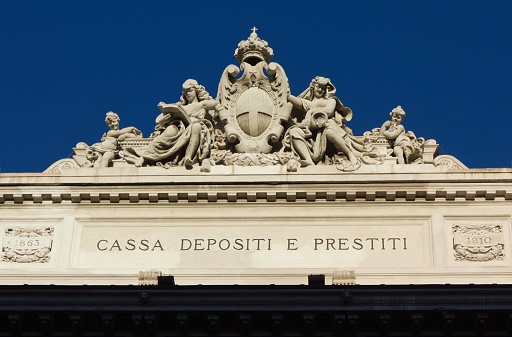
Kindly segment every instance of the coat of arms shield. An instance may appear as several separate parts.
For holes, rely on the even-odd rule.
[[[275,62],[267,63],[273,55],[271,48],[253,32],[248,40],[241,42],[235,54],[240,63],[240,68],[234,65],[228,66],[224,71],[219,84],[218,99],[220,103],[219,117],[223,124],[228,142],[233,143],[237,153],[270,153],[283,132],[284,128],[281,124],[289,119],[292,107],[287,101],[290,91],[287,77],[282,67]],[[237,78],[241,71],[241,76]]]

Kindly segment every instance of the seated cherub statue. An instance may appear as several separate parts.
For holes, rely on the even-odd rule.
[[[409,163],[414,150],[413,139],[417,139],[411,131],[406,133],[403,125],[401,124],[406,115],[405,111],[403,110],[401,106],[398,106],[390,112],[391,120],[384,122],[380,129],[380,135],[386,137],[390,142],[393,149],[393,153],[397,158],[399,164]]]
[[[118,142],[123,141],[128,138],[142,138],[142,132],[138,129],[132,126],[119,129],[120,117],[115,113],[109,110],[106,114],[105,121],[110,130],[102,135],[101,142],[91,145],[87,150],[87,157],[92,167],[106,167],[111,166],[112,160],[118,157],[119,147]]]

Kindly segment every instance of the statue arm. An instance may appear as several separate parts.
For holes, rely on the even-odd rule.
[[[384,131],[384,136],[388,139],[395,139],[401,134],[405,132],[404,126],[400,125],[394,130],[392,131]]]
[[[302,99],[299,98],[292,95],[289,95],[288,98],[288,102],[292,103],[293,106],[302,110],[306,110],[304,108]]]
[[[215,109],[215,107],[220,103],[215,99],[211,99],[207,100],[201,101],[201,104],[203,108],[207,110],[211,110]]]
[[[135,135],[142,135],[142,132],[136,128],[132,126],[128,127],[126,127],[122,129],[118,130],[111,130],[107,132],[107,136],[118,138],[119,137],[126,134],[130,134],[132,133]]]
[[[386,128],[388,128],[391,123],[391,121],[387,120],[389,121],[384,122],[381,127],[380,130],[379,134],[383,137],[386,130]]]

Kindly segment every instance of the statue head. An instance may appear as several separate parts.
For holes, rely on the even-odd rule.
[[[333,97],[336,91],[335,86],[331,83],[330,79],[320,76],[316,76],[311,82],[309,88],[309,95],[311,99],[315,97],[320,98],[329,98]]]
[[[211,99],[209,94],[202,85],[199,85],[197,81],[193,79],[187,79],[182,86],[182,95],[180,101],[184,106],[192,102],[196,96],[198,101],[202,101],[206,99]]]
[[[110,129],[116,130],[119,128],[119,124],[120,120],[119,116],[115,113],[111,111],[110,111],[106,113],[106,116],[105,121],[107,125]]]
[[[400,124],[403,119],[405,118],[406,114],[404,110],[403,110],[401,106],[397,106],[397,107],[393,109],[390,113],[390,115],[392,119],[392,121],[398,124]]]

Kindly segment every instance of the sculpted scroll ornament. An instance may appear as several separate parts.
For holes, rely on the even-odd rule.
[[[52,242],[54,231],[54,227],[12,227],[6,229],[2,249],[2,262],[21,263],[49,263],[50,259],[50,255],[52,248]]]
[[[454,242],[453,246],[454,252],[455,261],[467,261],[482,262],[496,260],[504,260],[504,248],[502,228],[502,224],[452,224],[452,232],[454,236]]]
[[[456,169],[458,170],[463,169],[467,169],[467,166],[466,166],[456,158],[452,156],[448,155],[441,155],[437,157],[436,157],[433,163],[436,166],[444,166],[448,168],[449,169]]]
[[[80,168],[80,166],[76,161],[76,160],[68,158],[64,158],[66,159],[61,159],[54,163],[43,172],[44,173],[62,173],[63,170],[71,169],[76,168]]]

